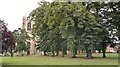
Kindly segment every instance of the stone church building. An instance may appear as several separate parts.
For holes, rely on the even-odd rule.
[[[22,25],[22,29],[25,29],[28,34],[30,38],[30,40],[27,40],[26,44],[29,48],[29,53],[30,55],[34,55],[36,51],[35,45],[36,43],[35,44],[35,39],[33,38],[32,31],[33,26],[34,22],[30,20],[30,19],[25,16],[24,15],[22,22],[23,20]]]

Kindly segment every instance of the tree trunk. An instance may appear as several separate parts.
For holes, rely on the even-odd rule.
[[[1,54],[2,52],[2,56],[4,51],[2,50]]]
[[[10,54],[11,52],[11,57],[13,57],[13,53],[11,48]]]
[[[93,53],[96,53],[96,51],[97,50],[93,49]]]
[[[44,51],[44,56],[47,56],[46,51]]]
[[[59,54],[59,51],[56,51],[56,56],[60,55]]]
[[[12,46],[10,46],[10,51],[11,57],[13,57]]]
[[[67,54],[67,50],[65,50],[64,53],[65,56]]]
[[[75,50],[75,54],[77,55],[77,50]]]
[[[78,53],[80,54],[81,52],[79,49]]]
[[[52,57],[56,56],[55,55],[54,51],[52,51]]]
[[[86,50],[87,57],[86,55],[87,59],[88,57],[88,50]]]
[[[120,50],[117,50],[117,53],[120,53]]]
[[[106,53],[105,49],[102,50],[103,54],[103,58],[106,58],[106,54],[104,53]]]
[[[101,50],[98,50],[99,53],[101,53]]]
[[[73,56],[70,58],[77,58],[74,50],[73,52]]]
[[[68,54],[67,53],[67,46],[65,46],[64,48],[63,46],[64,55]]]
[[[106,58],[106,53],[105,55],[106,51],[106,47],[105,43],[102,43],[102,48],[103,58]]]
[[[62,52],[62,57],[64,57],[64,54]]]
[[[64,53],[65,54],[63,49],[62,52],[62,57],[64,57]]]
[[[91,50],[87,50],[87,57],[88,59],[92,58],[92,54]]]
[[[64,57],[65,53],[65,51],[63,47],[62,49],[62,57]]]

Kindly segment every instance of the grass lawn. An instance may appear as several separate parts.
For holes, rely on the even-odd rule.
[[[106,56],[107,54],[107,58],[101,58],[102,56],[102,54],[93,54],[93,57],[95,58],[91,59],[87,59],[85,58],[85,54],[82,54],[78,55],[78,58],[70,58],[70,55],[66,55],[65,57],[60,57],[62,56],[57,57],[43,56],[30,56],[16,57],[10,58],[12,57],[2,57],[2,61],[3,65],[118,65],[118,54],[116,53],[107,53]]]

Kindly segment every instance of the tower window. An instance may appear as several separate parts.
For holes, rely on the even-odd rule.
[[[30,21],[27,25],[27,30],[30,31],[31,31],[31,23]]]
[[[27,47],[29,50],[30,46],[30,42],[27,42]]]

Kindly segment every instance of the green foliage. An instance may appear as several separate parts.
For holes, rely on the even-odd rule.
[[[98,49],[98,46],[101,46],[105,51],[108,42],[110,41],[110,34],[108,33],[109,31],[108,29],[111,27],[113,27],[111,23],[109,26],[108,22],[108,18],[106,12],[104,15],[105,7],[103,12],[102,14],[101,8],[102,10],[103,6],[107,6],[106,5],[105,3],[98,3],[98,2],[87,4],[89,3],[71,2],[54,2],[50,3],[44,2],[42,3],[40,3],[40,7],[37,8],[30,13],[30,17],[35,23],[33,29],[33,34],[36,38],[37,35],[39,39],[38,44],[39,48],[43,51],[50,51],[54,54],[55,51],[64,51],[66,47],[68,51],[69,50],[73,52],[73,54],[74,58],[76,54],[74,53],[79,49],[83,49],[87,51],[87,50]],[[87,5],[87,6],[85,5],[86,3]],[[101,14],[98,13],[101,12]],[[107,22],[104,21],[107,20]]]
[[[29,50],[29,49],[26,44],[28,38],[29,40],[30,38],[27,33],[24,29],[19,28],[18,30],[14,30],[13,33],[16,38],[16,42],[17,44],[15,50],[16,51],[24,51],[22,50],[27,51]]]

